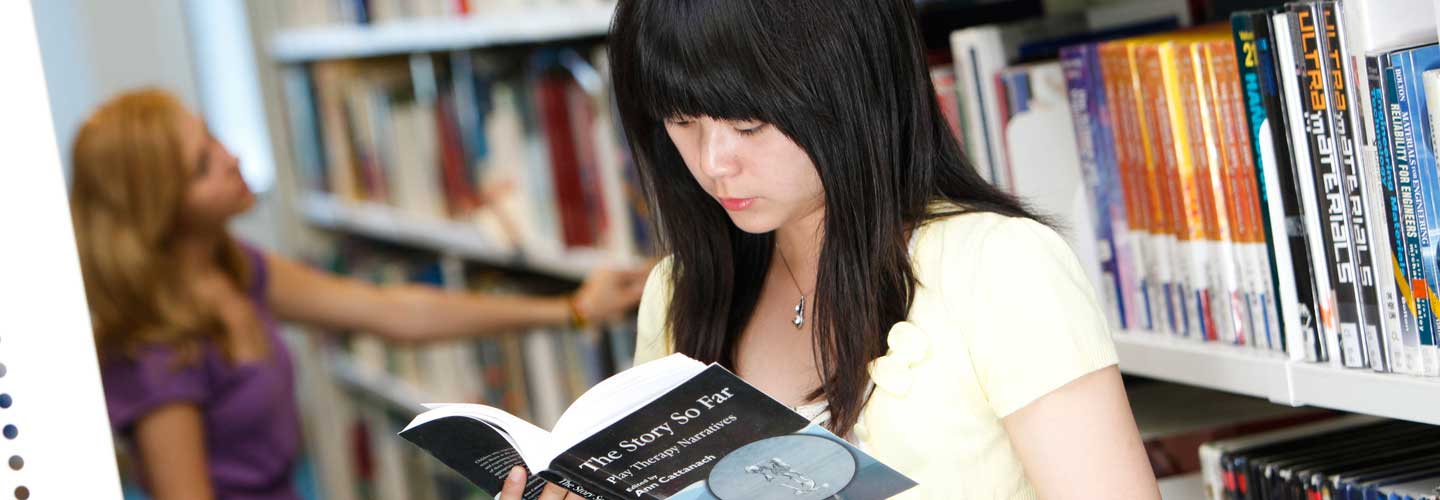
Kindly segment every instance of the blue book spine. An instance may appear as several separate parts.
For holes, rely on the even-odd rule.
[[[1128,230],[1124,201],[1113,138],[1113,128],[1109,113],[1109,97],[1105,91],[1098,44],[1067,47],[1061,51],[1072,115],[1076,128],[1076,139],[1079,146],[1082,170],[1091,193],[1101,269],[1102,288],[1112,314],[1112,325],[1127,329],[1140,326],[1135,314],[1137,293],[1130,285],[1135,278],[1128,273],[1130,250],[1122,238]]]
[[[1424,217],[1415,211],[1416,189],[1408,151],[1411,138],[1406,135],[1405,113],[1398,102],[1394,75],[1388,57],[1371,57],[1367,63],[1367,71],[1370,82],[1375,147],[1392,239],[1403,281],[1399,282],[1402,299],[1403,344],[1418,346],[1420,335],[1431,335],[1433,326],[1427,281],[1422,270],[1423,266],[1421,238]],[[1418,353],[1407,348],[1405,358],[1397,363],[1408,371],[1418,368]]]
[[[1440,67],[1440,46],[1430,45],[1391,53],[1391,59],[1393,66],[1397,102],[1401,104],[1404,132],[1407,138],[1406,150],[1415,185],[1414,202],[1421,249],[1422,271],[1427,285],[1426,296],[1433,297],[1435,284],[1440,273],[1436,261],[1440,232],[1440,214],[1436,213],[1437,195],[1440,195],[1440,174],[1437,170],[1431,140],[1431,130],[1424,95],[1422,75],[1425,70]],[[1422,351],[1435,348],[1435,300],[1430,302],[1431,328],[1429,332],[1422,332],[1419,339]],[[1424,366],[1425,371],[1433,371],[1434,367]]]

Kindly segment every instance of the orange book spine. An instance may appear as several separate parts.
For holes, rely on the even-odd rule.
[[[1156,259],[1161,270],[1170,330],[1178,335],[1186,333],[1188,320],[1184,306],[1188,295],[1182,255],[1179,251],[1183,215],[1178,175],[1175,166],[1174,140],[1168,115],[1168,101],[1163,82],[1159,45],[1152,43],[1142,43],[1133,48],[1134,79],[1138,82],[1137,94],[1138,110],[1143,126],[1142,138],[1145,145],[1147,180],[1155,223],[1155,233],[1158,239]]]

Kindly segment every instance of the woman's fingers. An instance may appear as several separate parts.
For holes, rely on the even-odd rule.
[[[571,495],[569,491],[553,484],[547,484],[539,497],[539,500],[564,500],[579,499],[580,497]]]
[[[519,466],[514,466],[511,470],[505,480],[501,491],[498,500],[521,500],[525,490],[526,474],[524,468]]]
[[[514,466],[506,478],[497,500],[522,500],[525,491],[527,477],[523,467]],[[551,484],[547,484],[539,496],[539,500],[584,500],[580,496],[572,494],[564,488]]]

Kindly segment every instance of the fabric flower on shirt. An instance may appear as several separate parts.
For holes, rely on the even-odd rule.
[[[913,323],[901,321],[894,324],[887,335],[888,350],[886,355],[876,359],[869,364],[869,373],[872,380],[879,388],[896,396],[903,397],[910,391],[914,377],[912,368],[926,359],[930,346],[929,334]]]

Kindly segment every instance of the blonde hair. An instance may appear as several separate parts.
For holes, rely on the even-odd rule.
[[[133,356],[142,346],[160,344],[193,352],[202,339],[229,336],[215,309],[193,298],[178,268],[173,246],[179,231],[180,217],[192,175],[182,148],[180,127],[187,110],[176,97],[162,90],[144,89],[119,95],[102,105],[79,129],[73,147],[73,181],[70,204],[96,344],[102,356]],[[246,254],[228,235],[224,235],[214,257],[227,276],[244,290],[251,284]]]

